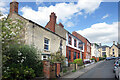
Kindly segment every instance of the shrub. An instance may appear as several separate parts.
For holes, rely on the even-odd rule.
[[[63,73],[66,73],[67,71],[66,67],[63,71]]]
[[[103,57],[99,57],[99,60],[104,60],[104,58]]]
[[[94,60],[96,62],[98,61],[94,58],[92,58],[89,60]]]
[[[54,63],[55,62],[60,62],[62,65],[65,64],[65,56],[63,55],[61,55],[60,51],[58,51],[54,53],[51,53],[51,58],[49,58],[50,62]]]
[[[83,64],[83,63],[82,59],[76,59],[72,62],[75,64],[78,64],[78,66],[82,66]]]
[[[95,58],[91,58],[90,60],[95,60]]]
[[[28,68],[26,65],[26,67],[17,65],[15,64],[11,64],[17,66],[17,67],[7,67],[7,68],[5,71],[4,69],[3,80],[7,80],[5,79],[10,80],[8,79],[15,80],[23,80],[24,79],[25,80],[34,78],[35,76],[34,70],[32,68]],[[20,67],[18,67],[18,66],[19,66]]]
[[[42,72],[43,66],[42,62],[38,59],[37,51],[33,46],[23,45],[10,45],[10,46],[3,54],[3,56],[7,56],[7,60],[6,58],[5,62],[3,58],[4,65],[3,63],[3,78],[7,78],[9,76],[9,79],[14,79],[14,80],[17,78],[15,77],[14,76],[14,75],[19,76],[22,76],[18,78],[21,78],[23,80],[23,79],[27,79],[27,76],[31,78],[35,77],[36,76],[38,77],[42,75],[43,74]],[[26,71],[30,73],[28,73],[24,72]],[[6,71],[7,73],[8,75],[6,75]],[[9,68],[9,70],[6,69]],[[11,74],[15,74],[13,75]],[[17,75],[16,74],[17,72]]]

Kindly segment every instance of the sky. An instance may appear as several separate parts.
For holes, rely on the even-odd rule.
[[[91,3],[90,0],[78,0],[71,2],[72,0],[69,2],[62,2],[58,1],[54,2],[55,1],[49,2],[41,2],[38,0],[37,1],[33,1],[29,2],[30,1],[23,2],[19,2],[19,14],[26,18],[31,20],[43,26],[44,27],[47,23],[49,20],[49,14],[50,16],[51,12],[55,12],[57,17],[57,23],[61,22],[64,26],[65,29],[72,33],[74,31],[78,32],[80,34],[85,37],[92,43],[101,43],[109,45],[111,45],[113,41],[118,41],[118,6],[118,2],[119,0],[114,1],[112,0],[91,0]],[[2,0],[0,0],[4,2],[0,2],[0,9],[5,15],[9,14],[9,2],[5,2]]]

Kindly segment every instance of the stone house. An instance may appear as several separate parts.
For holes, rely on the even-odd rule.
[[[102,57],[104,57],[106,54],[106,57],[110,57],[109,52],[110,54],[110,47],[106,45],[99,47],[100,55]]]
[[[119,57],[120,52],[119,54],[120,47],[120,44],[118,42],[116,46],[115,41],[113,41],[113,44],[110,48],[110,56],[113,57]]]
[[[106,56],[107,57],[119,57],[120,53],[119,50],[120,52],[120,44],[118,42],[116,46],[115,41],[113,41],[113,45],[111,47],[107,46],[101,46],[99,49],[101,58],[102,56],[103,58],[105,54]]]
[[[61,52],[65,57],[66,51],[66,39],[64,37],[57,34],[53,31],[49,30],[49,29],[42,26],[34,22],[23,17],[18,14],[18,5],[19,3],[15,1],[14,1],[10,3],[10,12],[8,16],[8,19],[13,19],[11,20],[19,19],[26,24],[23,25],[24,27],[22,34],[23,32],[22,36],[23,35],[22,37],[24,41],[24,43],[30,45],[34,45],[39,51],[39,53],[37,54],[39,54],[41,59],[44,60],[48,59],[48,58],[52,52],[53,53],[54,53],[58,51],[59,50],[61,50]],[[50,17],[50,21],[53,22],[55,22],[51,20],[53,20],[53,17]],[[51,16],[54,14],[49,15]],[[53,25],[52,23],[51,25]]]

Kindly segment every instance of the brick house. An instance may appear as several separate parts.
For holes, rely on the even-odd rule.
[[[84,50],[84,43],[79,39],[73,35],[71,33],[67,32],[66,39],[67,40],[66,43],[66,57],[68,58],[68,62],[72,62],[76,59],[80,59],[81,58],[82,60],[82,53]]]
[[[30,45],[34,45],[38,50],[38,52],[40,59],[44,60],[48,59],[49,56],[50,58],[50,54],[53,53],[58,52],[56,51],[61,50],[61,52],[64,56],[66,53],[66,39],[63,37],[59,35],[54,32],[54,29],[51,29],[51,30],[46,27],[44,27],[32,21],[25,18],[18,14],[18,5],[19,3],[15,1],[14,1],[10,3],[10,12],[8,16],[8,19],[12,19],[14,21],[15,19],[19,19],[23,22],[24,22],[23,26],[24,26],[22,33],[23,36],[22,36],[24,43],[25,44]],[[55,22],[54,19],[52,12],[50,16],[50,20],[51,24],[49,25],[53,26],[50,28],[53,28]]]
[[[72,34],[82,41],[84,44],[84,52],[81,54],[83,55],[82,59],[85,60],[89,60],[91,57],[91,43],[87,40],[89,39],[87,39],[78,33],[74,31],[73,33],[72,31]]]

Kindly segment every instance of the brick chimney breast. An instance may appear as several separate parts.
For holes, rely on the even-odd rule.
[[[57,17],[55,13],[53,11],[50,16],[50,20],[45,27],[49,29],[53,32],[55,32],[55,28],[56,20]]]
[[[19,3],[15,1],[17,0],[13,0],[10,4],[10,13],[15,13],[13,12],[18,13],[18,5]]]
[[[57,17],[55,13],[53,11],[50,16],[50,21],[54,21],[56,24],[56,19]]]
[[[59,27],[60,25],[63,29],[64,27],[62,23],[61,23],[59,23]]]

